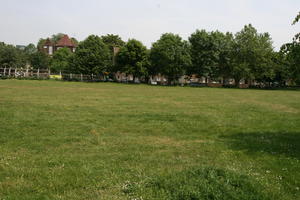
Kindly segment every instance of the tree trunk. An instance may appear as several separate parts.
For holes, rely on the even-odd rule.
[[[172,78],[168,77],[168,84],[169,86],[172,85]]]
[[[238,89],[240,86],[240,80],[242,79],[238,78],[233,79],[235,80],[235,85]]]

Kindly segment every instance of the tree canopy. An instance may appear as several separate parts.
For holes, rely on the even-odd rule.
[[[21,50],[12,45],[8,45],[2,42],[1,44],[0,42],[0,66],[3,67],[9,67],[16,68],[25,67],[26,63],[26,54]]]
[[[227,33],[225,34],[218,31],[212,32],[208,32],[204,30],[198,30],[189,37],[189,41],[191,44],[191,49],[192,65],[188,73],[195,73],[201,76],[213,78],[217,78],[221,76],[226,73],[225,70],[228,70],[229,60],[229,52],[231,51],[233,39],[232,34]]]
[[[36,69],[48,69],[50,65],[50,59],[51,59],[48,55],[43,52],[39,51],[38,51],[34,53],[30,56],[30,62],[32,67]]]
[[[135,77],[139,78],[147,75],[147,68],[149,64],[149,61],[147,49],[140,41],[134,39],[130,39],[120,50],[117,57],[117,70],[128,74],[132,74]]]
[[[83,41],[79,43],[79,44],[74,55],[73,62],[72,61],[74,71],[76,72],[88,74],[101,74],[107,71],[111,65],[111,55],[108,47],[102,40],[99,36],[91,35]]]
[[[68,71],[70,67],[70,61],[72,54],[71,50],[68,48],[61,48],[54,52],[52,59],[51,60],[51,71],[57,72],[62,71]]]
[[[241,79],[255,79],[261,81],[265,78],[272,78],[273,74],[271,67],[272,65],[272,54],[273,50],[272,43],[271,39],[268,33],[259,34],[255,28],[250,24],[245,26],[242,30],[235,35],[235,40],[233,48],[232,74],[237,84],[238,84]]]
[[[126,44],[125,43],[121,38],[119,35],[109,34],[108,34],[104,36],[101,36],[101,38],[106,45],[111,49],[114,47],[122,47]]]
[[[169,85],[170,84],[177,79],[184,74],[188,66],[191,65],[191,59],[189,51],[189,46],[187,42],[182,40],[181,36],[170,33],[164,33],[157,42],[153,43],[150,56],[151,64],[152,71],[155,71],[164,75],[168,78]]]

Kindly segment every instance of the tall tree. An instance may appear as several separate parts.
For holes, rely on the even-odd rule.
[[[288,62],[288,66],[290,73],[290,77],[293,81],[294,83],[299,84],[300,84],[300,40],[300,33],[296,34],[291,43],[284,44],[281,49],[281,51],[285,56],[287,64]],[[294,20],[293,22],[293,26],[294,25],[299,22],[300,18],[300,11]]]
[[[151,50],[150,56],[151,64],[151,68],[157,69],[157,71],[168,78],[168,84],[171,84],[176,81],[179,77],[183,75],[191,63],[191,59],[189,46],[187,42],[182,40],[181,36],[170,33],[164,33],[157,42],[153,43]]]
[[[189,38],[189,40],[191,44],[192,65],[191,72],[207,78],[210,77],[216,76],[216,69],[218,62],[218,53],[216,48],[217,48],[216,44],[212,34],[204,30],[196,30],[196,32],[192,34]]]
[[[284,60],[287,65],[288,70],[289,72],[289,76],[293,83],[300,84],[300,43],[295,40],[291,43],[285,44],[281,47],[281,52],[284,56],[285,60]]]
[[[121,47],[122,47],[126,44],[125,43],[121,38],[119,35],[109,34],[108,34],[104,36],[101,36],[101,38],[103,41],[109,48],[111,55],[112,60],[110,61],[112,62],[111,69],[109,69],[109,72],[115,72],[117,68],[117,66],[115,66],[116,62],[116,58],[117,54]]]
[[[291,69],[289,68],[290,64],[284,48],[286,48],[283,46],[279,52],[274,52],[273,55],[273,59],[272,57],[273,62],[274,76],[272,80],[273,83],[278,84],[278,85],[283,87],[286,86],[287,81],[291,78]]]
[[[54,52],[52,59],[51,60],[51,71],[55,72],[64,71],[69,71],[70,61],[72,54],[71,50],[68,48],[61,48]]]
[[[51,58],[46,54],[44,52],[38,51],[30,55],[30,62],[32,67],[36,69],[48,69],[50,66],[50,62]]]
[[[238,86],[241,79],[250,79],[254,80],[261,81],[272,78],[274,75],[271,68],[272,64],[272,55],[273,51],[272,42],[270,37],[268,33],[259,34],[255,28],[250,24],[245,26],[242,30],[235,35],[235,42],[233,46],[233,54],[232,76],[235,80],[235,81]]]
[[[26,46],[24,50],[26,54],[30,55],[38,51],[37,50],[37,49],[34,44],[30,43],[30,44]]]
[[[121,38],[119,35],[109,34],[108,34],[104,36],[101,36],[101,38],[106,45],[111,49],[114,47],[122,47],[126,44],[125,43]]]
[[[91,35],[83,41],[79,43],[79,44],[74,55],[73,62],[72,62],[74,66],[72,66],[72,67],[75,73],[76,72],[86,74],[101,74],[107,71],[111,65],[111,55],[109,49],[99,36]]]
[[[221,77],[223,77],[223,83],[225,83],[225,80],[229,78],[233,78],[231,77],[232,65],[232,54],[234,42],[234,37],[232,33],[227,32],[226,34],[221,34],[220,37],[221,38],[218,43],[219,50],[218,67],[218,75]]]
[[[46,39],[40,38],[37,44],[37,48],[38,50],[42,50],[44,45],[46,41]]]
[[[52,35],[50,40],[54,43],[56,43],[66,34],[62,33],[56,33],[58,34],[54,34]]]
[[[26,57],[24,51],[21,50],[12,45],[8,45],[4,43],[0,43],[0,66],[5,67],[9,67],[16,68],[25,67],[26,63]]]
[[[147,75],[147,68],[149,64],[149,59],[147,49],[140,41],[134,39],[130,39],[120,50],[120,51],[117,56],[117,70],[129,74],[133,75],[135,81],[135,78],[140,78]]]
[[[294,25],[299,22],[300,18],[300,11],[297,16],[295,18],[292,24],[293,25]],[[294,40],[299,40],[300,38],[300,33],[297,33],[294,38]]]
[[[192,62],[193,64],[191,68],[190,73],[194,73],[207,78],[218,78],[221,76],[228,76],[227,72],[229,67],[230,61],[230,52],[232,47],[233,39],[232,34],[228,33],[225,34],[218,31],[212,32],[207,32],[204,30],[198,30],[190,36],[189,40],[191,44],[191,48]]]

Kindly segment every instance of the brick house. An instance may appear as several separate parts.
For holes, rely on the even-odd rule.
[[[55,51],[61,48],[65,48],[65,47],[70,49],[72,51],[70,52],[75,52],[76,46],[76,44],[67,36],[69,35],[64,35],[58,42],[54,43],[48,38],[45,42],[43,46],[42,52],[43,51],[49,55],[53,55]]]

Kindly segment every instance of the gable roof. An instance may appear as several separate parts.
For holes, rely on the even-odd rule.
[[[64,35],[57,43],[55,46],[60,47],[74,47],[76,46],[73,42],[68,36],[69,35]]]

